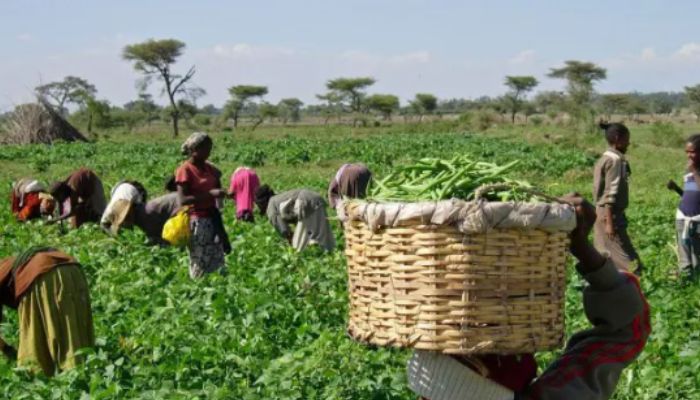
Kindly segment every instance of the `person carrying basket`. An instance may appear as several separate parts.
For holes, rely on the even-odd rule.
[[[578,333],[571,337],[562,355],[551,364],[539,377],[535,377],[535,365],[531,354],[516,356],[480,355],[459,358],[436,352],[416,351],[407,366],[409,387],[424,399],[435,400],[460,399],[498,400],[515,399],[609,399],[613,394],[623,369],[632,363],[642,351],[651,332],[649,308],[636,276],[629,272],[619,270],[607,254],[601,254],[587,239],[596,218],[596,212],[592,205],[578,195],[574,194],[562,199],[576,207],[577,227],[571,234],[570,252],[578,259],[577,272],[590,284],[583,291],[584,310],[593,327]]]

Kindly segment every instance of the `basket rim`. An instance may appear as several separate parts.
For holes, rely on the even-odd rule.
[[[467,201],[454,198],[447,200],[406,202],[408,201],[382,201],[358,199],[344,199],[339,202],[336,208],[339,219],[343,222],[355,220],[365,222],[373,232],[383,227],[393,227],[419,224],[446,225],[453,225],[462,233],[481,233],[496,229],[540,229],[548,231],[560,231],[571,232],[576,226],[576,214],[573,206],[565,203],[547,202],[504,202],[480,200]]]

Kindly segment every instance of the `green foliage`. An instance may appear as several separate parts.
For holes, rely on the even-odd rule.
[[[418,114],[422,120],[423,114],[430,114],[434,113],[438,106],[438,102],[437,97],[431,94],[427,93],[417,93],[414,98],[409,105],[413,113]]]
[[[700,119],[700,84],[693,86],[685,87],[685,93],[692,110]]]
[[[364,90],[376,82],[375,78],[369,77],[358,77],[354,78],[338,78],[330,80],[326,83],[327,89],[335,93],[335,97],[339,97],[346,102],[351,112],[358,113],[362,112],[362,103],[365,95]]]
[[[505,100],[507,109],[511,111],[511,119],[512,123],[515,123],[515,116],[523,107],[523,98],[539,84],[536,78],[532,76],[506,76],[505,84],[510,90],[503,100]]]
[[[400,104],[399,99],[397,96],[389,94],[375,94],[370,96],[366,98],[366,103],[370,110],[374,110],[380,113],[386,120],[390,120],[392,113],[399,109]]]
[[[233,209],[227,203],[223,219],[235,250],[227,256],[228,276],[213,275],[194,282],[188,277],[186,252],[172,248],[145,247],[141,231],[126,231],[117,239],[108,238],[96,226],[88,225],[61,235],[59,228],[34,222],[23,225],[14,222],[7,206],[0,208],[0,258],[38,244],[57,246],[79,258],[89,282],[98,345],[85,365],[51,379],[31,376],[0,358],[0,397],[10,399],[271,399],[416,399],[406,386],[405,363],[409,351],[365,347],[346,338],[347,281],[340,228],[332,217],[339,250],[329,255],[311,248],[299,254],[291,250],[261,216],[252,224],[234,222]],[[262,180],[279,191],[306,186],[323,194],[339,165],[350,160],[366,163],[377,177],[388,173],[397,165],[408,165],[426,157],[450,158],[461,155],[502,165],[519,158],[518,169],[525,179],[554,194],[590,191],[590,172],[596,157],[578,146],[525,142],[524,127],[491,129],[488,136],[451,130],[445,122],[355,130],[349,127],[303,127],[262,129],[254,135],[214,133],[212,160],[227,176],[239,165],[255,166]],[[678,197],[662,187],[668,178],[682,175],[686,161],[682,147],[651,144],[652,127],[632,127],[634,145],[629,152],[633,170],[629,230],[648,268],[641,282],[652,308],[653,334],[640,358],[623,372],[614,400],[694,399],[699,395],[700,321],[696,316],[700,301],[700,286],[681,286],[667,277],[676,265],[672,216]],[[93,168],[103,179],[106,191],[123,178],[140,180],[154,196],[160,194],[163,182],[182,160],[178,142],[160,133],[152,137],[126,136],[91,143],[19,146],[4,146],[0,152],[0,197],[8,198],[9,181],[26,175],[47,181],[64,178],[78,163]],[[571,264],[566,300],[567,337],[588,325],[581,307],[580,281]],[[17,343],[17,312],[6,310],[0,332],[12,345]],[[559,352],[538,354],[541,371]],[[605,149],[604,141],[597,136],[596,151]]]
[[[566,110],[578,125],[578,129],[584,131],[590,131],[594,130],[594,115],[591,102],[594,90],[593,87],[595,82],[606,79],[607,75],[606,69],[589,62],[585,62],[570,60],[565,62],[565,66],[558,68],[552,68],[548,76],[552,78],[565,79],[567,83],[568,98],[566,104]]]
[[[69,104],[84,105],[87,98],[94,97],[97,92],[96,87],[81,77],[67,76],[61,81],[53,82],[36,87],[35,90],[38,95],[52,102],[55,107],[62,113],[66,113],[65,105]]]
[[[299,122],[301,119],[301,109],[304,103],[300,100],[296,98],[287,98],[280,100],[277,106],[279,111],[279,116],[281,117],[284,124],[291,120],[293,122]]]
[[[185,47],[185,43],[175,39],[169,39],[157,40],[151,39],[144,42],[127,46],[123,49],[122,56],[125,60],[134,62],[135,69],[146,74],[151,74],[157,71],[169,71],[171,65],[175,63],[182,54]]]
[[[170,114],[173,126],[173,135],[177,136],[179,132],[178,123],[180,112],[176,96],[188,93],[187,83],[191,80],[195,73],[195,69],[193,65],[183,77],[170,71],[172,66],[182,54],[186,44],[176,39],[169,39],[157,40],[151,39],[141,43],[125,46],[122,53],[123,60],[134,62],[134,69],[144,74],[144,78],[140,83],[141,89],[145,89],[154,77],[163,81],[164,87],[163,92],[167,95],[170,102]]]
[[[658,146],[675,147],[681,148],[685,143],[686,138],[684,136],[683,131],[673,124],[665,122],[654,122],[650,128],[650,142],[653,144]]]

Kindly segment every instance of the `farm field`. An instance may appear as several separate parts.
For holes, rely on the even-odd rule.
[[[265,218],[258,218],[255,224],[234,223],[233,208],[228,203],[224,217],[234,250],[227,258],[228,275],[215,274],[194,282],[187,276],[187,252],[178,249],[145,247],[145,236],[138,230],[124,232],[118,239],[109,238],[93,225],[62,233],[57,226],[15,224],[6,203],[0,209],[0,256],[4,257],[32,245],[54,245],[77,257],[84,267],[89,281],[98,345],[86,365],[50,380],[25,374],[0,358],[0,397],[10,399],[165,399],[415,399],[406,386],[404,365],[410,351],[374,349],[355,343],[345,336],[347,296],[342,234],[336,221],[332,224],[338,240],[338,250],[328,255],[312,248],[298,254],[282,242]],[[214,147],[211,159],[225,174],[224,183],[237,165],[255,166],[262,180],[278,191],[306,186],[323,194],[336,169],[344,162],[362,161],[378,176],[384,176],[393,166],[426,157],[450,157],[460,154],[499,163],[520,159],[517,175],[555,195],[577,190],[590,198],[593,162],[605,146],[602,136],[574,136],[555,126],[493,128],[485,132],[472,132],[453,121],[353,129],[349,127],[278,127],[240,133],[213,133]],[[668,179],[679,181],[686,164],[682,140],[697,126],[631,125],[633,144],[628,152],[633,173],[631,180],[630,233],[648,269],[641,282],[652,308],[653,335],[640,359],[623,373],[614,399],[700,399],[700,286],[682,286],[670,277],[676,266],[674,220],[677,196],[664,188]],[[64,177],[73,169],[85,165],[98,172],[108,190],[122,178],[141,181],[153,196],[162,193],[165,179],[183,159],[179,152],[180,141],[165,133],[149,137],[113,133],[91,144],[8,146],[0,150],[0,197],[8,199],[11,180],[28,175],[48,181]],[[567,333],[587,326],[580,302],[580,280],[572,272],[567,293]],[[9,311],[0,329],[3,337],[17,344],[16,313]],[[554,352],[538,355],[541,368],[555,356]]]

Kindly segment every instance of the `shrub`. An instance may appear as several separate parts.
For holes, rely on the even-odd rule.
[[[656,146],[673,147],[678,147],[683,146],[685,139],[684,135],[681,129],[671,123],[665,122],[654,122],[650,128],[651,137],[650,138],[650,142]]]

